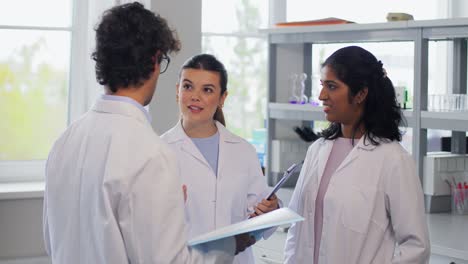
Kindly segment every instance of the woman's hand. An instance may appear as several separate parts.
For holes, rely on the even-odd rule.
[[[257,205],[254,209],[255,212],[251,214],[250,213],[250,218],[275,210],[279,208],[278,203],[278,199],[276,195],[273,195],[270,200],[262,199],[263,200],[259,203]]]
[[[252,245],[256,243],[255,237],[252,236],[248,233],[244,233],[235,236],[236,246],[235,255],[236,255]]]

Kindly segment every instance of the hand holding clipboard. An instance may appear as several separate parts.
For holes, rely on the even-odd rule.
[[[266,198],[266,200],[270,200],[272,197],[284,184],[296,170],[298,168],[302,165],[304,161],[301,162],[297,164],[293,164],[284,172],[283,176],[274,187],[273,189]]]
[[[303,163],[303,161],[299,163],[291,165],[284,173],[282,178],[280,180],[274,187],[270,193],[263,199],[267,201],[268,202],[262,202],[257,205],[254,212],[250,215],[250,217],[254,217],[260,214],[269,212],[270,211],[279,208],[279,206],[275,200],[275,207],[271,209],[271,204],[268,203],[271,201],[277,199],[277,198],[273,199],[273,198],[275,194],[285,183],[295,171],[299,168],[300,168]],[[259,209],[260,204],[264,208],[260,209]]]
[[[270,193],[265,197],[265,200],[271,200],[275,194],[284,184],[297,169],[300,168],[304,161],[300,162],[301,163],[291,165],[284,173],[283,176],[274,187]],[[266,229],[262,229],[251,233],[251,235],[255,237],[256,241],[259,241],[263,236],[263,234]],[[251,214],[249,218],[250,218],[254,217],[258,215],[257,212],[253,212],[255,213]]]

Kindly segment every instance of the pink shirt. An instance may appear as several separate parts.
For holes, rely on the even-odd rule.
[[[315,233],[314,242],[314,264],[318,264],[318,253],[320,246],[320,242],[322,234],[323,220],[323,206],[324,197],[326,193],[330,180],[333,174],[349,153],[353,147],[351,139],[347,138],[338,138],[334,141],[332,149],[327,161],[320,183],[315,203],[314,226]],[[355,143],[357,143],[358,139],[355,139]]]

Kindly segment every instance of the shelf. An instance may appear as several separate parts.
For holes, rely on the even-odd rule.
[[[413,41],[416,35],[417,29],[407,28],[405,23],[404,26],[387,26],[388,22],[376,25],[348,24],[344,25],[324,26],[319,26],[300,28],[290,28],[279,30],[274,29],[268,31],[270,34],[270,43],[275,44],[298,43],[326,43],[369,42],[398,41]]]
[[[323,107],[318,106],[306,105],[308,104],[302,105],[283,103],[269,103],[268,107],[270,118],[277,119],[293,120],[316,121],[326,121],[325,113],[323,111]],[[411,127],[413,123],[413,116],[411,110],[403,110],[402,112],[406,119],[408,127]]]
[[[464,38],[468,37],[468,18],[456,18],[452,19],[424,20],[390,22],[384,23],[347,24],[315,26],[302,26],[280,27],[259,30],[271,36],[269,42],[274,44],[287,43],[304,43],[308,42],[313,43],[365,42],[396,41],[413,41],[417,38],[418,30],[422,30],[424,39],[437,40],[459,38]]]
[[[460,112],[443,112],[421,111],[427,106],[421,102],[427,100],[428,90],[429,68],[428,63],[429,45],[432,41],[447,40],[453,41],[453,51],[448,60],[452,66],[448,79],[453,82],[451,93],[466,93],[465,86],[467,76],[466,69],[467,59],[468,18],[406,21],[366,24],[354,24],[296,27],[277,27],[261,31],[268,35],[269,53],[269,78],[270,86],[268,96],[267,112],[269,117],[268,128],[268,139],[287,137],[291,131],[283,128],[282,124],[276,125],[282,120],[326,121],[325,114],[322,107],[307,105],[296,105],[276,102],[286,102],[288,93],[284,89],[287,80],[279,73],[298,72],[312,72],[312,50],[315,44],[330,43],[393,42],[406,41],[414,44],[413,84],[414,108],[402,111],[407,127],[412,129],[412,147],[418,175],[424,182],[424,160],[427,144],[426,129],[438,129],[454,131],[468,131],[468,111]],[[459,234],[468,234],[468,216],[456,216],[448,214],[427,214],[427,221],[431,239],[431,249],[433,254],[457,259],[468,260],[468,244],[465,237]],[[267,174],[271,171],[272,157],[267,153]],[[464,133],[456,133],[453,137],[458,140],[465,139]],[[283,196],[279,196],[284,201],[288,200]],[[310,81],[305,89],[310,89]]]
[[[323,111],[323,107],[308,105],[309,104],[300,105],[296,104],[278,103],[269,103],[268,108],[270,118],[276,119],[299,120],[310,121],[314,120],[321,121],[326,121],[325,114]]]
[[[447,130],[464,131],[468,131],[468,111],[450,112],[439,112],[421,111],[421,128],[430,129],[440,129]]]
[[[408,27],[415,27],[423,29],[423,38],[433,40],[438,40],[460,38],[468,38],[468,18],[452,18],[450,19],[431,20],[413,21],[408,21]]]

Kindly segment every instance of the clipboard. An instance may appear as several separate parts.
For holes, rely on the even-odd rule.
[[[273,227],[303,221],[304,218],[289,208],[285,207],[261,215],[256,217],[244,220],[244,221],[229,225],[195,237],[188,241],[188,246],[194,246],[212,241],[245,233],[249,233],[254,236],[259,241],[264,230]]]
[[[301,165],[305,162],[303,161],[297,164],[293,164],[284,172],[283,176],[280,180],[274,187],[272,191],[270,192],[266,198],[266,200],[270,200],[271,198],[284,184],[296,170]]]

